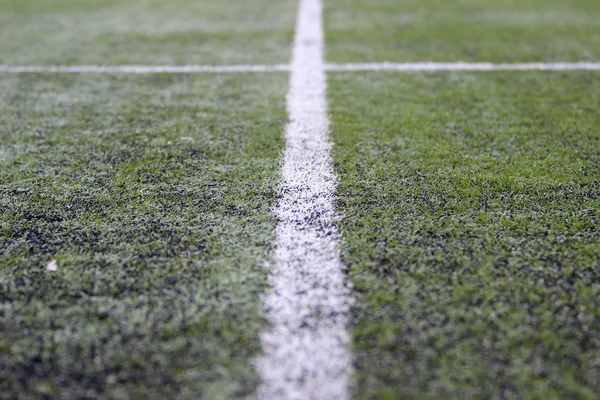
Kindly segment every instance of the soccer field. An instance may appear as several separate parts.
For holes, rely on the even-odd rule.
[[[600,395],[600,6],[596,0],[231,0],[0,0],[0,399],[597,399]]]

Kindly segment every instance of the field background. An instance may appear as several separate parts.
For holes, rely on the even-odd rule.
[[[280,183],[289,75],[282,72],[174,74],[73,74],[0,72],[0,399],[86,398],[117,399],[139,398],[226,399],[253,398],[258,382],[252,361],[260,354],[259,334],[266,326],[261,304],[272,259],[276,220],[272,212]],[[600,71],[436,72],[386,72],[329,72],[328,98],[335,169],[339,182],[337,208],[347,282],[353,286],[352,334],[355,375],[353,397],[359,399],[596,399],[600,390]],[[198,65],[287,64],[291,55],[298,1],[134,0],[0,0],[0,66],[101,65]],[[326,62],[600,62],[600,4],[595,0],[424,0],[325,0]],[[58,272],[45,270],[51,260],[57,260]]]

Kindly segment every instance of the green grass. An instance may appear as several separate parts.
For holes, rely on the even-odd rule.
[[[325,2],[326,29],[328,62],[380,62],[384,61],[407,62],[440,61],[520,62],[600,61],[600,3],[596,0],[509,0],[487,1],[463,0],[452,1],[442,0],[332,0]]]
[[[259,332],[265,328],[260,297],[266,288],[275,221],[270,211],[276,200],[280,174],[288,74],[128,75],[80,74],[0,74],[0,398],[197,399],[252,398],[258,383],[251,361],[260,353]],[[351,330],[356,369],[354,394],[357,399],[596,399],[600,385],[600,74],[588,72],[453,73],[334,73],[329,76],[335,167],[340,180],[338,208],[343,239],[343,258],[355,299]],[[298,1],[137,0],[0,0],[0,65],[148,65],[288,63]],[[514,62],[600,61],[600,6],[596,0],[456,0],[326,0],[325,7],[328,62],[376,62],[471,61]],[[44,270],[50,260],[58,261],[58,272]]]
[[[600,388],[600,204],[600,74],[583,72],[555,73],[447,73],[429,74],[369,73],[329,75],[335,167],[340,180],[338,210],[342,214],[343,254],[356,299],[353,324],[357,387],[355,397],[385,399],[501,399],[597,398]]]
[[[266,0],[237,0],[224,3],[218,0],[120,0],[0,0],[0,64],[17,65],[69,65],[90,64],[97,65],[140,64],[149,65],[283,63],[288,63],[292,41],[297,1],[291,0],[273,2]]]
[[[266,287],[265,269],[272,247],[274,219],[269,210],[275,201],[285,112],[284,99],[288,76],[281,74],[111,76],[107,75],[23,75],[2,75],[0,82],[0,355],[0,398],[152,398],[219,399],[242,398],[252,394],[257,383],[250,360],[259,352],[258,332],[266,325],[261,315],[260,295]],[[47,262],[58,259],[59,272],[45,272]]]

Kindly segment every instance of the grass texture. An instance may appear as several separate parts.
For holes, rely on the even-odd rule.
[[[326,19],[327,57],[329,62],[419,62],[428,61],[507,62],[539,62],[600,61],[600,3],[595,0],[508,0],[486,1],[464,0],[451,1],[443,0],[333,0],[324,2]]]
[[[235,0],[224,3],[218,0],[102,0],[88,1],[66,0],[0,0],[0,64],[17,65],[111,65],[134,64],[151,65],[277,63],[288,63],[293,35],[296,7],[296,0],[271,1],[265,0]]]
[[[266,287],[266,270],[273,239],[274,220],[269,210],[275,201],[285,116],[284,99],[288,79],[282,74],[109,76],[105,75],[23,75],[4,75],[0,81],[0,301],[0,393],[2,398],[145,398],[220,399],[243,398],[253,393],[256,383],[251,361],[259,350],[258,332],[266,325],[261,315],[260,295]],[[58,272],[49,272],[44,268],[52,260],[58,261]]]
[[[335,165],[340,180],[338,210],[342,214],[343,256],[356,296],[353,327],[358,399],[462,399],[541,399],[558,398],[595,399],[600,391],[600,247],[600,112],[600,75],[592,73],[523,73],[391,73],[331,74],[330,89]]]

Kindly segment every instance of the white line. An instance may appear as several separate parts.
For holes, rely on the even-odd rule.
[[[457,62],[449,63],[431,62],[409,63],[385,63],[347,64],[324,64],[325,71],[404,71],[408,72],[431,71],[526,71],[530,70],[547,71],[594,70],[600,70],[600,63],[583,62],[579,63],[502,63],[498,64],[488,63],[473,63]],[[11,73],[116,73],[142,74],[163,73],[184,73],[221,72],[227,73],[244,72],[267,72],[290,71],[293,66],[280,64],[281,65],[232,65],[210,66],[195,65],[179,66],[162,66],[136,65],[128,66],[12,66],[0,65],[0,72]]]
[[[325,67],[327,71],[524,71],[531,70],[544,71],[593,70],[600,70],[600,63],[503,63],[499,64],[487,63],[466,63],[462,62],[448,63],[423,62],[419,63],[380,63],[358,64],[327,64]]]
[[[0,72],[13,73],[116,73],[139,74],[168,73],[180,73],[223,72],[266,72],[289,71],[289,65],[241,65],[219,66],[202,66],[198,65],[180,66],[151,66],[134,65],[130,66],[0,66]]]
[[[339,234],[335,224],[334,194],[337,184],[330,156],[329,124],[326,101],[326,79],[323,51],[324,44],[321,0],[300,0],[291,68],[290,86],[287,101],[290,120],[286,128],[286,144],[283,167],[283,185],[275,212],[279,220],[276,232],[275,264],[271,271],[270,281],[272,288],[263,299],[270,326],[261,336],[263,355],[255,362],[262,381],[257,398],[264,400],[340,400],[347,399],[351,372],[350,339],[346,329],[349,310],[349,291],[345,286],[338,246]]]

